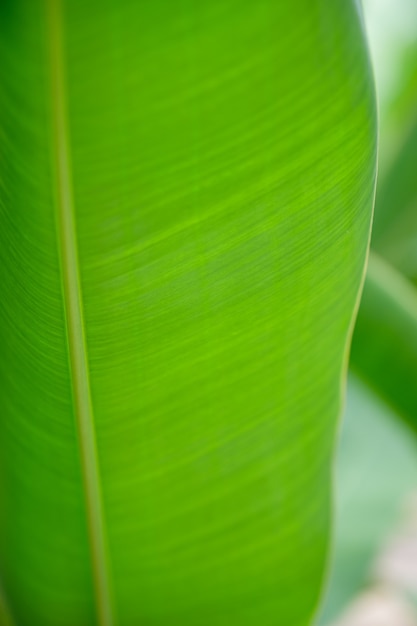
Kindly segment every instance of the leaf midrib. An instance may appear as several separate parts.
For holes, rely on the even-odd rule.
[[[75,212],[72,184],[70,142],[68,124],[63,32],[63,22],[61,0],[45,0],[48,24],[51,89],[51,108],[52,116],[55,177],[55,206],[63,292],[74,410],[77,425],[82,471],[84,484],[87,520],[97,616],[99,626],[114,626],[114,614],[111,597],[110,584],[109,561],[106,546],[105,530],[93,408],[90,389],[88,356],[85,336],[82,298],[79,272]]]

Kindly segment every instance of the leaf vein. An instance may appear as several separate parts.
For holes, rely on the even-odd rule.
[[[97,615],[99,626],[113,626],[114,619],[110,588],[109,560],[106,545],[105,529],[93,407],[91,398],[88,357],[85,333],[83,307],[80,279],[71,162],[70,140],[68,124],[64,48],[63,23],[61,0],[46,0],[47,10],[51,79],[52,115],[56,186],[56,194],[55,201],[62,283],[65,311],[72,390],[77,427],[85,495],[88,530]]]

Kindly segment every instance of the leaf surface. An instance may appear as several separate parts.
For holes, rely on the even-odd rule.
[[[195,626],[307,625],[318,600],[329,535],[331,462],[347,344],[367,250],[375,174],[375,120],[372,84],[356,2],[343,0],[253,1],[245,0],[181,1],[7,0],[0,7],[0,274],[4,297],[0,304],[1,377],[0,458],[0,573],[10,609],[18,626],[137,626],[141,624]]]

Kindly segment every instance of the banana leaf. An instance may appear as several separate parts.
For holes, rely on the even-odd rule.
[[[375,176],[375,103],[361,18],[354,0],[214,0],[207,2],[184,0],[3,0],[0,6],[0,390],[0,574],[8,623],[18,626],[273,626],[306,626],[317,606],[328,550],[331,507],[331,471],[335,433],[342,400],[349,340],[367,253]]]

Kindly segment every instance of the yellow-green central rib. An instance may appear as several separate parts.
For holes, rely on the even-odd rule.
[[[110,589],[109,563],[107,555],[94,420],[90,389],[88,358],[85,339],[82,300],[80,283],[72,185],[71,160],[67,120],[63,41],[63,28],[61,10],[61,0],[45,0],[47,10],[50,53],[54,147],[56,162],[56,210],[57,224],[60,247],[62,280],[65,304],[66,320],[74,406],[78,430],[81,460],[86,500],[86,506],[97,614],[98,626],[114,626],[114,620]]]

